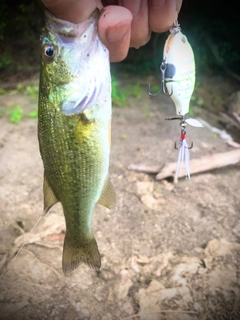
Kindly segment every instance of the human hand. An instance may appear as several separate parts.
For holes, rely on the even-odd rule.
[[[42,0],[43,4],[58,18],[75,23],[79,23],[87,19],[90,15],[97,7],[102,10],[98,23],[98,31],[100,39],[109,50],[110,54],[110,61],[115,62],[123,60],[127,55],[129,47],[133,47],[138,48],[146,44],[150,40],[151,31],[160,33],[168,30],[173,24],[173,22],[177,17],[182,4],[182,0],[94,0]]]

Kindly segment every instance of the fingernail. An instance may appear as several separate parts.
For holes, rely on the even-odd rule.
[[[130,32],[130,26],[129,24],[125,24],[120,26],[115,26],[108,28],[107,32],[106,33],[107,40],[110,42],[116,42],[120,40],[122,38],[129,32]]]
[[[157,9],[161,9],[164,8],[165,4],[166,4],[166,0],[151,0],[151,4],[153,8]]]
[[[141,1],[123,0],[121,0],[120,2],[120,6],[121,5],[128,9],[132,14],[134,16],[138,14],[140,10],[141,5]]]

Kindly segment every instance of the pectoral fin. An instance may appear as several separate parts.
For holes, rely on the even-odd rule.
[[[44,208],[43,215],[47,214],[47,213],[52,206],[58,202],[58,201],[54,193],[51,188],[45,175],[44,173],[43,193],[44,191]]]
[[[117,209],[116,200],[116,196],[113,185],[112,184],[109,178],[110,177],[107,177],[100,197],[97,203],[98,204],[103,206],[113,211],[116,211]]]

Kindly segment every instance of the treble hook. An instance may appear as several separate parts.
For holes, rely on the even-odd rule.
[[[186,147],[184,148],[191,149],[193,148],[193,142],[191,142],[191,146],[190,147]],[[179,150],[179,147],[177,147],[177,143],[175,141],[175,149]]]
[[[165,95],[170,96],[173,94],[173,91],[171,87],[171,91],[170,95],[166,86],[165,74],[167,67],[166,59],[164,58],[161,65],[160,64],[161,76],[162,76],[161,83],[161,87],[159,91],[160,92],[154,93],[156,94],[151,93],[150,88],[150,84],[149,82],[148,89],[148,94],[151,96],[156,96],[160,93],[163,92]]]
[[[179,149],[178,150],[182,147],[184,147],[186,149],[192,149],[193,147],[193,142],[192,142],[190,147],[189,148],[186,142],[186,140],[184,144],[183,141],[184,140],[186,139],[186,128],[187,124],[184,118],[185,117],[182,117],[182,121],[180,122],[181,130],[180,143],[178,148],[176,142],[175,143],[175,149]],[[167,119],[169,120],[178,119],[176,118],[170,118],[172,119]]]

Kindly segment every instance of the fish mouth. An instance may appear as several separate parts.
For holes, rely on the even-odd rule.
[[[46,23],[47,29],[61,36],[69,38],[77,38],[81,36],[88,28],[90,24],[97,20],[100,15],[100,11],[97,7],[86,21],[76,24],[75,24],[71,22],[56,18],[56,17],[47,10],[45,12]]]

